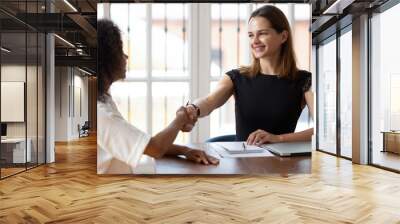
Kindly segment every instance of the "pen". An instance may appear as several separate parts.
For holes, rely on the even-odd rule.
[[[242,144],[244,151],[246,151],[246,147],[244,141]]]

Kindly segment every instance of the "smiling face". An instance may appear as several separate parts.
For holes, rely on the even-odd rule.
[[[257,59],[279,55],[282,44],[287,40],[288,33],[285,30],[279,33],[272,27],[270,22],[264,17],[257,16],[250,19],[248,29],[248,34],[251,48],[253,56]]]

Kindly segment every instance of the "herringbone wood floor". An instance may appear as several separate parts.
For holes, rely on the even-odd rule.
[[[178,223],[328,223],[400,223],[400,175],[368,166],[353,165],[348,161],[318,152],[313,153],[313,173],[309,175],[295,175],[287,177],[273,176],[193,176],[187,177],[159,176],[138,177],[132,176],[96,176],[96,142],[94,137],[67,144],[57,144],[56,163],[40,167],[7,179],[0,181],[0,223]]]

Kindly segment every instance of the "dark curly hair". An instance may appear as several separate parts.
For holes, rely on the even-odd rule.
[[[97,21],[97,30],[98,52],[98,100],[103,101],[105,96],[112,83],[118,79],[117,74],[121,69],[121,65],[124,59],[123,52],[123,47],[120,29],[113,22],[109,20],[102,19]]]

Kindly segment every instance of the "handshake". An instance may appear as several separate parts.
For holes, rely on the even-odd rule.
[[[192,130],[196,123],[198,118],[199,112],[199,108],[193,104],[188,104],[184,107],[181,107],[177,110],[176,115],[175,121],[181,131],[185,132],[189,132]]]

